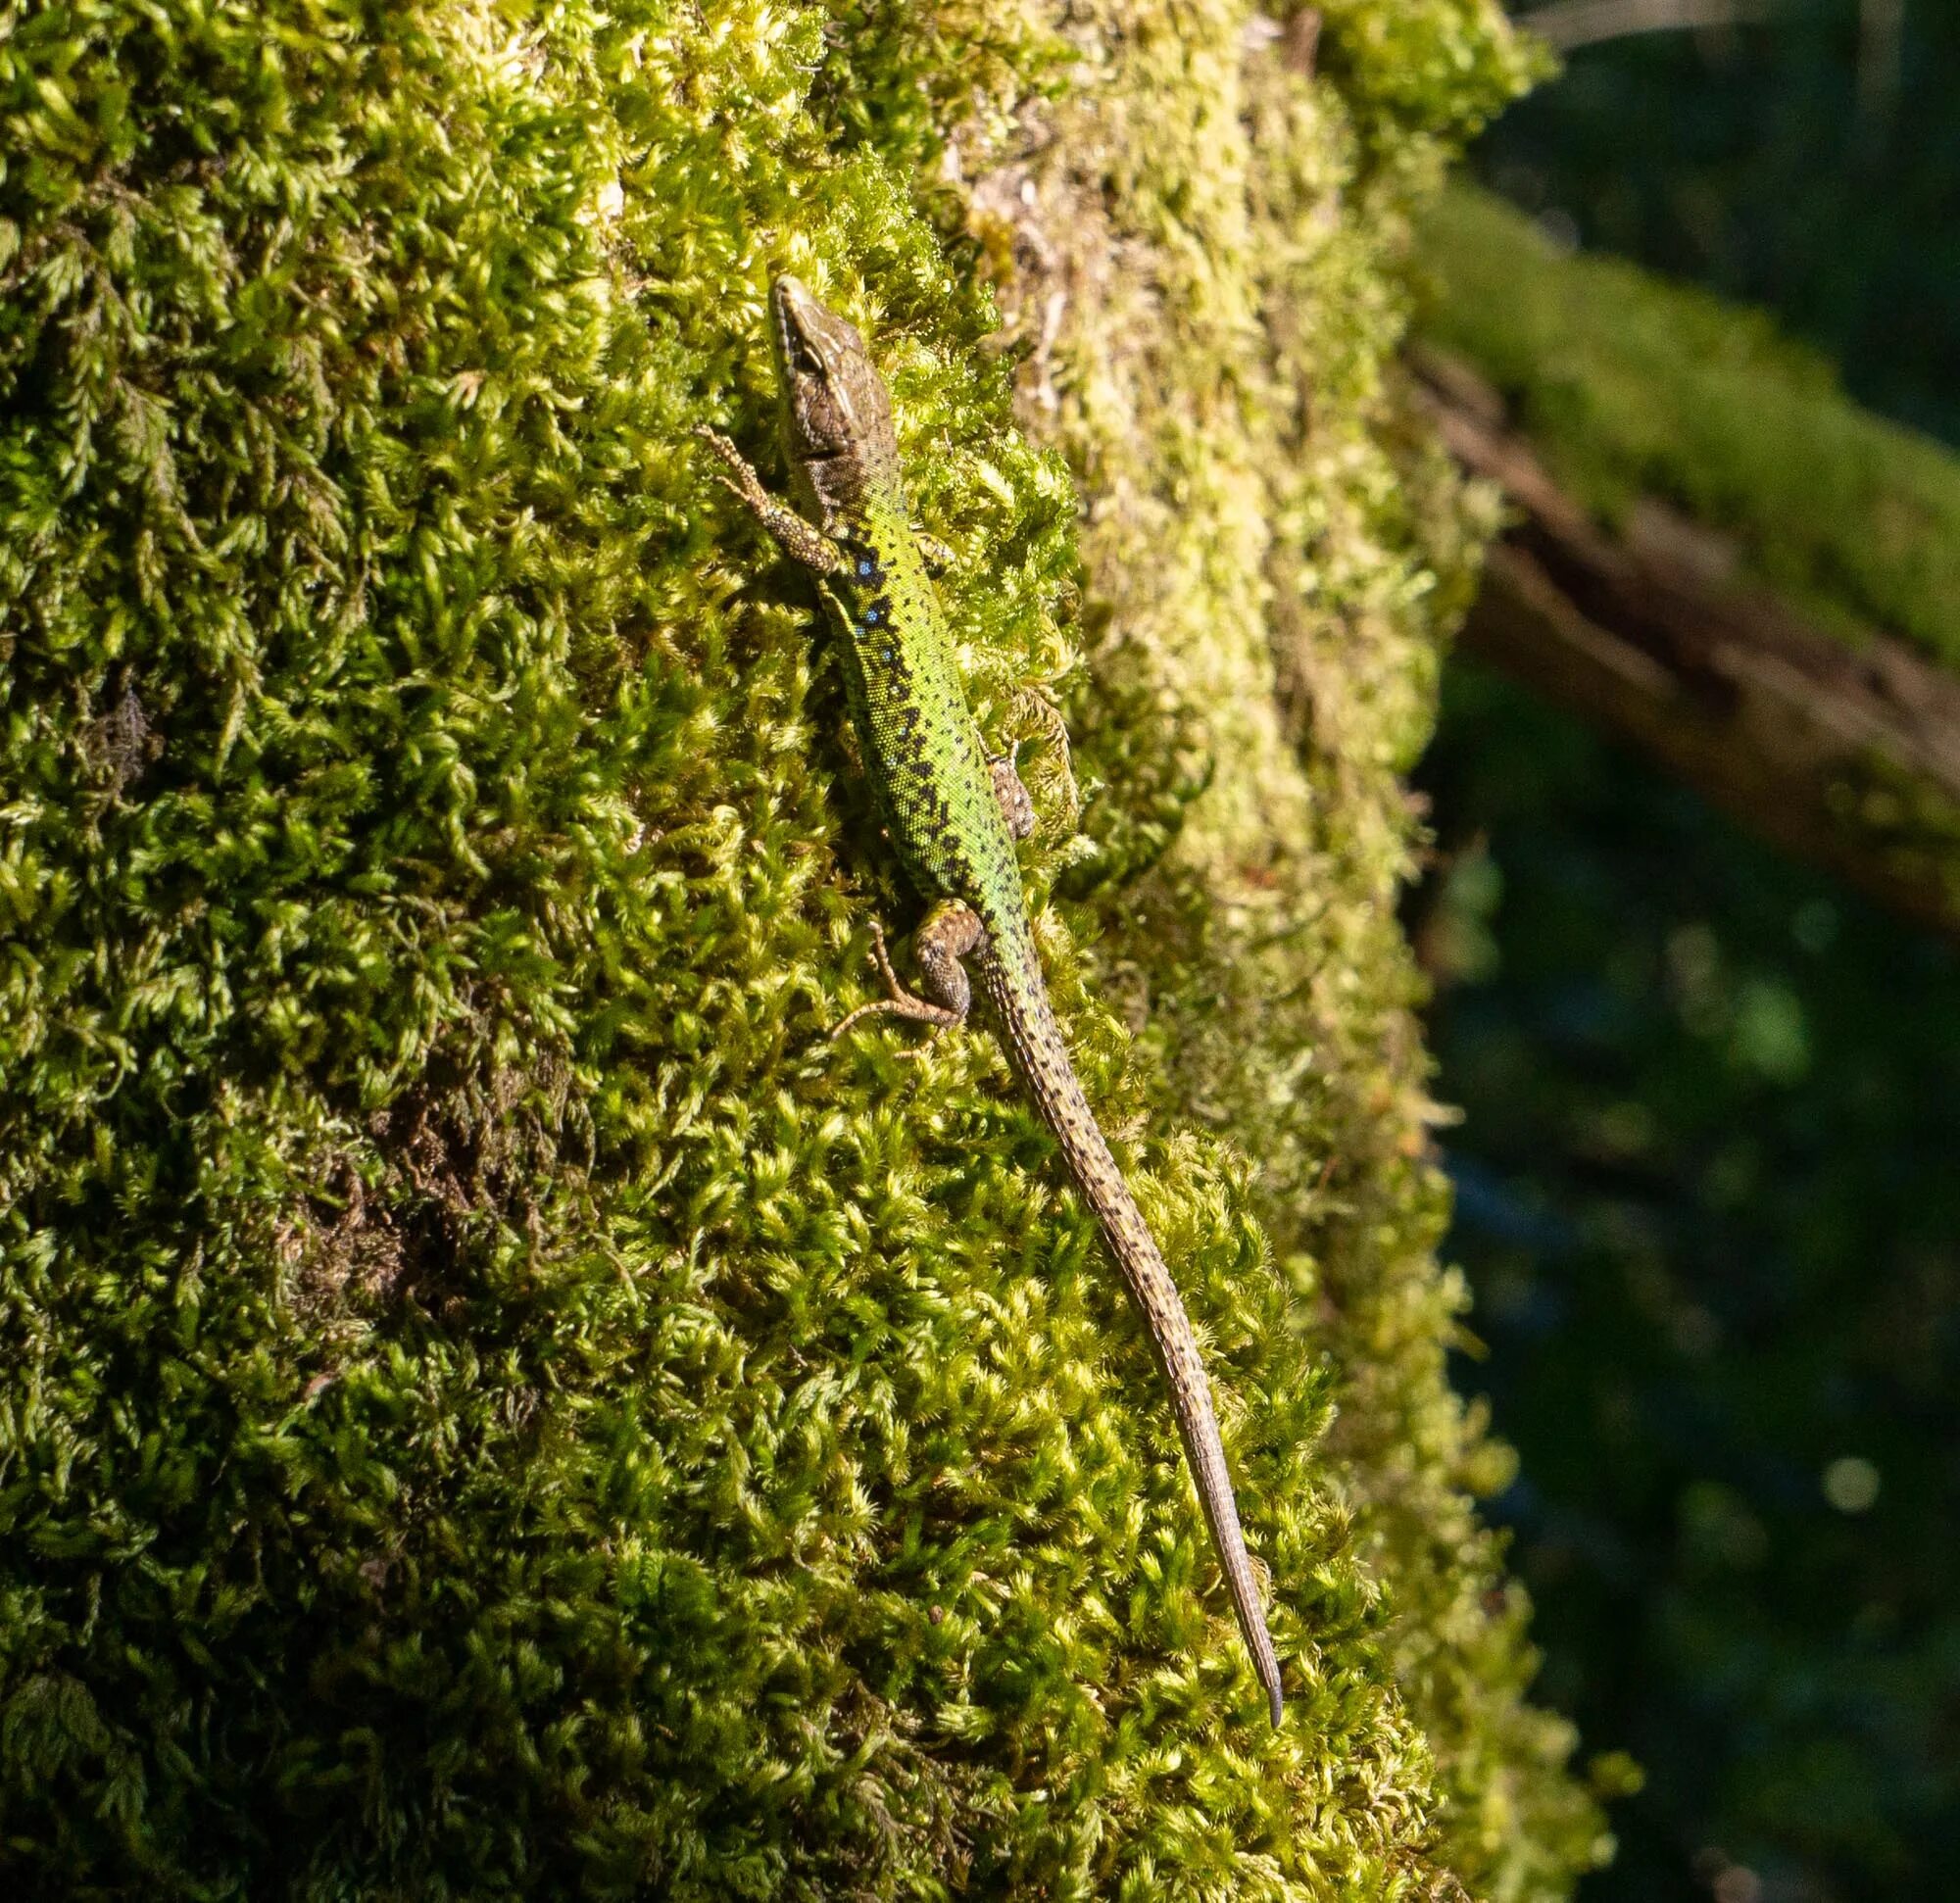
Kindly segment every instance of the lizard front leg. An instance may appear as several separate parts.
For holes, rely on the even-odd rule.
[[[728,439],[704,424],[694,431],[715,454],[732,473],[716,477],[789,557],[819,574],[835,573],[845,565],[843,556],[826,535],[769,494],[755,469]]]
[[[834,1039],[867,1016],[892,1014],[942,1029],[963,1024],[971,1005],[971,983],[961,961],[980,949],[986,934],[979,916],[959,900],[947,899],[936,904],[914,936],[914,952],[928,996],[923,998],[906,990],[890,965],[881,926],[872,924],[874,953],[890,995],[854,1009],[829,1033]]]

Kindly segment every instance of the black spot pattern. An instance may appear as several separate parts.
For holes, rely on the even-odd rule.
[[[873,496],[851,541],[851,570],[838,591],[850,624],[867,759],[908,873],[925,897],[939,903],[919,938],[921,968],[944,1008],[963,1016],[969,989],[958,959],[973,954],[1018,1070],[1063,1151],[1069,1173],[1098,1218],[1119,1268],[1146,1319],[1172,1396],[1179,1431],[1241,1627],[1278,1724],[1281,1694],[1278,1666],[1242,1535],[1205,1374],[1178,1291],[1087,1102],[1048,1000],[1026,909],[1008,818],[959,681],[950,636],[911,536],[901,499]]]

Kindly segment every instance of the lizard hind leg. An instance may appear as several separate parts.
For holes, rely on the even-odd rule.
[[[865,1017],[890,1014],[929,1025],[938,1030],[963,1024],[971,1005],[971,983],[961,961],[981,947],[986,933],[978,915],[960,901],[948,899],[936,904],[914,936],[914,951],[927,996],[922,997],[906,990],[893,970],[886,950],[882,927],[873,920],[873,950],[889,995],[854,1009],[829,1033],[834,1040]]]
[[[1031,795],[1019,775],[1013,754],[989,758],[988,763],[996,798],[1012,837],[1017,840],[1029,839],[1036,829],[1037,817]]]

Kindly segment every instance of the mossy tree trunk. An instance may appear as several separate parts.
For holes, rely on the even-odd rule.
[[[92,5],[0,18],[0,569],[4,952],[0,974],[0,1866],[30,1890],[151,1895],[809,1895],[1559,1896],[1603,1844],[1563,1726],[1526,1705],[1525,1611],[1471,1505],[1505,1464],[1443,1381],[1460,1292],[1432,1255],[1445,1211],[1393,898],[1412,838],[1397,776],[1426,731],[1439,639],[1467,597],[1478,526],[1445,462],[1385,391],[1406,214],[1453,141],[1523,73],[1498,13],[1481,0],[1327,5],[1319,37],[1229,5],[1028,9]],[[1293,1697],[1272,1737],[1216,1584],[1143,1337],[990,1038],[821,1037],[864,986],[867,920],[908,915],[856,775],[814,600],[726,507],[689,432],[711,419],[768,459],[764,283],[789,266],[866,325],[892,380],[921,517],[957,555],[945,588],[989,736],[1021,738],[1048,823],[1026,865],[1059,1010],[1204,1338]]]

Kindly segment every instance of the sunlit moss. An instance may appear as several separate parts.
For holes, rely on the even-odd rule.
[[[1392,898],[1411,830],[1396,778],[1427,726],[1437,629],[1467,589],[1479,523],[1382,389],[1406,195],[1523,72],[1494,6],[1402,0],[1392,88],[1371,12],[1331,9],[1319,83],[1243,8],[1074,10],[1068,34],[1036,8],[115,6],[44,11],[0,41],[8,163],[0,189],[0,626],[5,626],[0,984],[0,1757],[7,1859],[76,1893],[1348,1896],[1556,1895],[1596,1851],[1597,1820],[1563,1769],[1568,1732],[1524,1705],[1523,1611],[1468,1503],[1506,1470],[1441,1377],[1460,1293],[1430,1254],[1444,1217]],[[813,601],[712,484],[690,426],[715,420],[771,467],[763,287],[785,266],[864,323],[892,379],[922,517],[957,554],[946,587],[988,734],[1025,736],[1050,825],[1027,861],[1058,1005],[1204,1337],[1294,1692],[1287,1732],[1270,1737],[1191,1504],[1144,1338],[988,1038],[822,1037],[866,983],[866,921],[909,916],[857,779]],[[988,189],[1020,170],[1078,217],[1049,241],[1086,266],[1047,342],[999,353],[996,305],[1042,274],[987,240]],[[1072,838],[1047,703],[1070,708],[1087,839]]]

